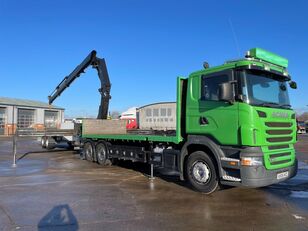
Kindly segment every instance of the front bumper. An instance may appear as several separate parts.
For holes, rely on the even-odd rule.
[[[292,165],[271,170],[266,168],[264,161],[262,166],[241,166],[240,159],[244,157],[260,157],[264,158],[264,154],[260,147],[250,147],[243,149],[226,149],[225,153],[238,153],[235,159],[229,158],[223,159],[222,164],[222,170],[221,168],[222,175],[221,184],[234,186],[247,187],[253,188],[262,187],[281,182],[285,181],[293,177],[297,174],[298,163],[296,157],[295,157]],[[280,179],[277,179],[277,174],[282,173],[288,171],[288,176],[284,177]],[[238,164],[233,165],[229,165],[232,161]]]
[[[293,165],[288,167],[283,168],[274,170],[268,170],[263,166],[243,166],[240,168],[241,176],[241,180],[240,184],[241,186],[254,188],[266,186],[274,184],[285,181],[295,176],[297,172],[298,166],[297,158]],[[280,179],[277,179],[277,174],[282,173],[288,171],[288,176],[284,178]]]

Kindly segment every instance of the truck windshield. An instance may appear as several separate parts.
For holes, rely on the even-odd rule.
[[[281,76],[264,72],[258,71],[252,71],[248,71],[243,72],[241,76],[241,87],[243,97],[243,101],[249,104],[259,106],[270,107],[287,108],[291,107],[288,94],[286,80]]]

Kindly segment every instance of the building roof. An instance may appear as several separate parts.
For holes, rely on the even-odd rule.
[[[63,110],[65,109],[54,105],[50,105],[47,103],[39,101],[24,99],[9,98],[5,97],[0,97],[0,105],[11,105],[18,106],[31,107],[42,108],[55,109],[59,109]]]
[[[157,105],[173,104],[176,104],[176,102],[156,102],[158,103],[154,103],[142,106],[137,109],[143,109],[143,108]]]

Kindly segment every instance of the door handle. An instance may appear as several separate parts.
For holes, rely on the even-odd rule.
[[[209,123],[206,117],[200,117],[199,120],[199,124],[201,125],[205,125],[209,124]]]

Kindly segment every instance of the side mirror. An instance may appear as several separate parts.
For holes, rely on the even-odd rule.
[[[289,85],[292,89],[297,89],[297,83],[293,81],[291,81],[290,80]]]
[[[230,82],[226,82],[219,85],[219,100],[222,101],[227,101],[231,103],[233,102],[233,84]]]

